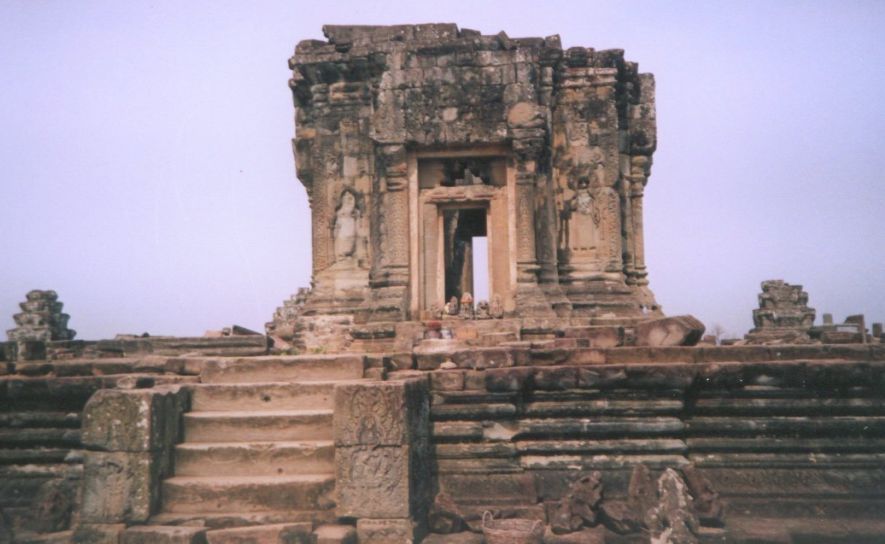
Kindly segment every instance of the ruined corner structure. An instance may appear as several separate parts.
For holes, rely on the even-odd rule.
[[[871,335],[867,333],[865,316],[861,314],[847,316],[842,324],[834,324],[832,314],[824,313],[822,325],[814,326],[816,311],[808,306],[809,297],[801,285],[792,285],[781,280],[766,280],[761,283],[762,292],[758,295],[759,307],[753,310],[754,328],[749,331],[743,343],[763,345],[792,344],[858,344],[877,343],[881,341],[882,323],[873,323]]]
[[[503,32],[491,37],[452,24],[385,26],[324,26],[327,41],[308,40],[299,43],[290,62],[296,117],[294,148],[298,177],[307,189],[312,213],[313,289],[280,310],[268,329],[275,337],[308,349],[343,350],[351,340],[341,340],[343,330],[355,339],[376,340],[397,336],[396,323],[437,318],[445,302],[473,291],[470,257],[473,237],[488,237],[490,306],[500,308],[503,318],[538,323],[627,324],[662,314],[648,286],[643,244],[643,191],[649,177],[656,140],[653,75],[639,73],[637,64],[624,60],[623,50],[562,49],[559,37],[511,39]],[[298,307],[296,319],[285,310]]]
[[[781,280],[767,280],[761,284],[762,292],[758,295],[759,308],[753,310],[754,328],[745,336],[748,343],[761,344],[779,342],[803,344],[812,342],[808,332],[814,326],[815,310],[808,307],[808,293],[804,291],[801,285],[792,285]]]

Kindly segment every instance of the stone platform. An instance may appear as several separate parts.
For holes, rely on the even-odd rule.
[[[696,530],[700,542],[876,542],[885,532],[880,521],[885,513],[885,347],[880,345],[589,348],[559,338],[435,353],[409,352],[301,356],[238,355],[239,345],[224,355],[224,340],[203,343],[204,352],[153,354],[147,341],[114,351],[115,357],[90,357],[46,343],[44,360],[4,360],[0,380],[0,461],[4,475],[0,498],[4,522],[0,542],[242,542],[314,542],[321,534],[335,535],[329,542],[400,542],[404,541],[481,542],[477,533],[429,535],[440,496],[448,497],[466,529],[478,529],[481,512],[538,519],[553,527],[557,508],[577,479],[598,471],[602,500],[599,506],[632,500],[629,482],[640,465],[656,480],[667,468],[700,473],[710,485],[694,499],[722,504],[725,513]],[[550,542],[648,542],[640,534],[613,533],[614,522],[603,517],[594,526],[546,538]]]

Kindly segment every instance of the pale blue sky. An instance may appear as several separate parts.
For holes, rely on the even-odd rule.
[[[57,289],[80,339],[108,338],[117,332],[190,335],[236,323],[260,330],[282,300],[310,281],[309,213],[303,188],[295,178],[290,143],[294,128],[286,62],[298,40],[322,37],[322,23],[378,24],[452,22],[490,34],[503,30],[513,37],[561,34],[563,45],[626,49],[627,57],[657,77],[659,146],[646,196],[646,244],[651,286],[667,314],[693,313],[709,325],[719,322],[732,334],[746,333],[762,279],[777,278],[804,285],[818,313],[866,313],[868,322],[885,320],[885,198],[882,191],[885,160],[885,2],[583,2],[493,1],[484,2],[84,1],[7,0],[0,5],[0,191],[3,264],[0,268],[0,330],[10,329],[18,304],[33,287]]]

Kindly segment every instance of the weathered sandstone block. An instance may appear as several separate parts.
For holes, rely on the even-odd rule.
[[[111,524],[123,521],[130,523],[145,522],[158,507],[159,500],[160,479],[163,473],[162,467],[155,463],[153,454],[148,452],[141,453],[119,452],[90,452],[85,458],[83,495],[81,518],[83,523]]]
[[[366,382],[337,385],[335,391],[335,419],[337,512],[339,516],[361,518],[421,518],[430,503],[430,462],[429,385],[425,378],[389,382]]]
[[[336,448],[337,513],[342,516],[377,518],[407,517],[412,512],[410,481],[410,448],[406,446],[352,446]]]
[[[403,518],[399,519],[361,519],[357,521],[358,540],[360,544],[412,544],[418,542],[421,535],[417,524],[411,519]]]
[[[686,315],[645,321],[638,324],[635,329],[635,345],[640,346],[660,347],[679,346],[693,346],[702,338],[705,327],[701,322],[692,316]]]
[[[165,389],[125,390],[114,389],[100,390],[92,396],[84,409],[82,439],[84,446],[98,450],[142,452],[153,451],[171,447],[177,442],[180,434],[179,414],[185,410],[187,399],[186,393],[178,388]]]
[[[349,384],[340,384],[335,387],[335,438],[336,446],[356,446],[360,445],[377,446],[404,446],[428,438],[429,396],[427,381],[419,379],[397,381],[371,381]]]

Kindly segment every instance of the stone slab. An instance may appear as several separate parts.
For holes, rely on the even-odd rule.
[[[207,544],[206,529],[199,527],[148,526],[141,526],[137,527],[129,527],[122,535],[120,544]]]

